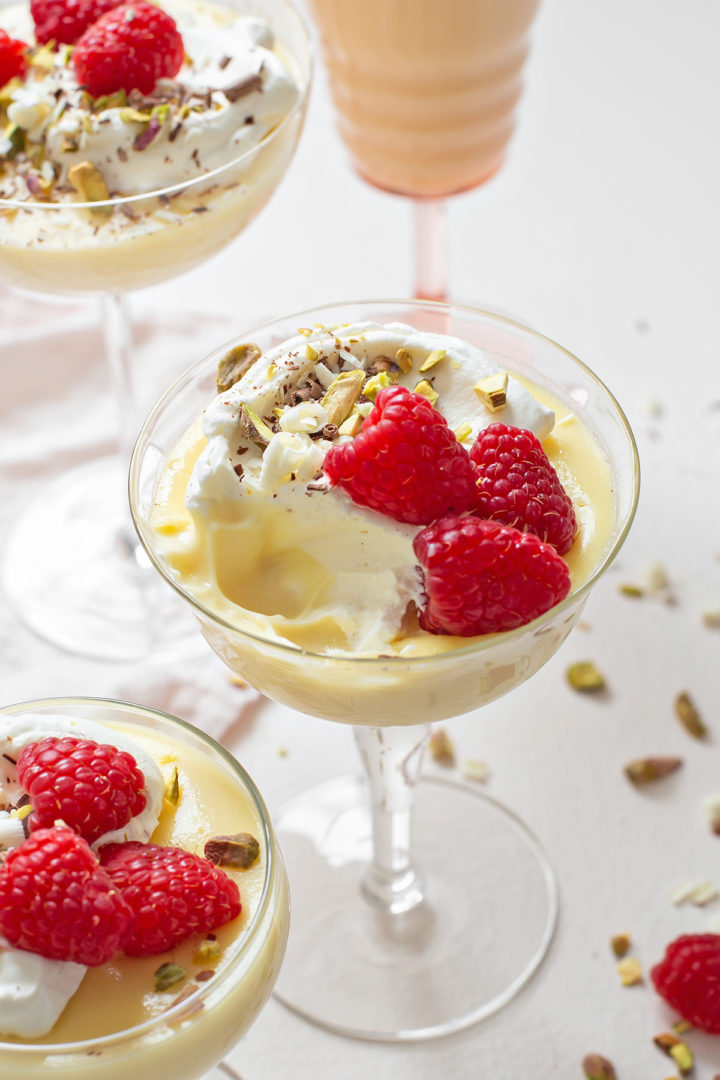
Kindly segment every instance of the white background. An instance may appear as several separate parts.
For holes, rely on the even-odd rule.
[[[273,1002],[231,1057],[245,1080],[425,1080],[485,1077],[497,1080],[580,1078],[583,1054],[600,1051],[614,1061],[620,1080],[662,1080],[674,1071],[651,1042],[672,1018],[647,985],[621,989],[608,943],[612,933],[631,932],[634,952],[648,968],[679,931],[706,929],[720,908],[672,907],[666,891],[682,879],[720,881],[720,837],[712,837],[700,806],[705,795],[720,791],[719,633],[702,626],[701,611],[720,608],[720,515],[718,504],[720,429],[719,257],[720,5],[714,0],[544,1],[535,29],[518,131],[504,170],[485,187],[454,200],[449,211],[452,297],[514,314],[572,350],[599,373],[622,403],[637,434],[644,485],[636,523],[616,565],[594,591],[580,627],[541,673],[507,699],[447,725],[460,757],[484,757],[491,768],[488,790],[532,824],[558,871],[562,905],[559,932],[541,972],[519,998],[492,1020],[461,1035],[416,1047],[367,1046],[318,1032]],[[174,370],[265,317],[332,300],[405,295],[411,290],[410,209],[403,200],[373,191],[353,176],[336,137],[324,82],[318,77],[300,150],[280,190],[248,232],[201,269],[132,299],[138,335],[137,363],[148,401]],[[0,697],[3,703],[63,693],[113,695],[168,709],[226,737],[274,807],[316,780],[355,766],[350,730],[297,715],[230,685],[225,669],[210,655],[177,669],[155,663],[113,666],[66,656],[37,640],[4,605],[0,617]],[[47,478],[111,446],[112,428],[93,305],[58,303],[6,293],[0,300],[3,390],[0,394],[0,525],[5,529],[28,496],[39,493]],[[626,760],[656,752],[683,756],[684,769],[650,792],[638,793],[621,776]],[[579,696],[565,685],[564,668],[575,659],[593,659],[606,674],[610,691],[599,700]],[[628,599],[617,591],[621,581],[642,583],[655,561],[666,566],[678,603]],[[713,734],[706,745],[691,740],[673,717],[672,698],[682,689],[691,691]],[[692,1035],[701,1080],[720,1072],[720,1041]],[[152,319],[164,324],[162,335],[148,333]]]

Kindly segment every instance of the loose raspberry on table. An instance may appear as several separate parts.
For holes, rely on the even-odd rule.
[[[75,44],[86,30],[98,20],[101,15],[117,6],[122,0],[31,0],[30,9],[35,25],[35,36],[38,43],[43,44],[53,40],[56,44]]]
[[[712,1034],[720,1034],[720,935],[712,933],[681,935],[667,946],[665,956],[651,971],[651,977],[656,989],[663,999],[684,1019],[695,1027]]]
[[[484,518],[498,521],[524,531],[532,532],[542,540],[553,545],[560,554],[565,554],[572,545],[577,529],[576,518],[572,503],[539,441],[532,431],[497,423],[491,425],[479,434],[469,454],[478,472],[478,493],[475,512]]]
[[[535,535],[470,515],[450,515],[440,519],[417,534],[412,546],[424,572],[425,605],[420,614],[420,626],[431,633],[467,636],[510,630],[530,622],[564,599],[571,587],[568,567],[552,546],[542,542]]]
[[[332,484],[342,487],[354,501],[402,522],[426,525],[447,512],[461,512],[469,508],[475,496],[475,473],[468,454],[458,441],[442,415],[425,397],[400,386],[392,386],[381,390],[359,433],[352,442],[333,446],[325,456],[324,469]]]
[[[117,951],[132,912],[84,839],[68,828],[57,827],[39,830],[18,847],[9,852],[0,868],[0,931],[12,945],[51,959],[71,961],[91,967],[106,963]]]
[[[82,34],[73,53],[73,64],[78,81],[94,98],[124,90],[128,93],[135,89],[144,94],[151,94],[159,78],[173,78],[181,68],[184,58],[183,40],[172,17],[146,0],[137,0],[137,3],[124,3],[105,13]]]
[[[27,62],[25,52],[28,46],[25,42],[13,38],[4,30],[0,28],[0,89],[4,86],[13,78],[17,77],[22,78],[27,70]]]
[[[52,826],[58,819],[81,835],[91,844],[105,833],[122,828],[146,807],[145,779],[133,756],[111,745],[102,745],[91,740],[70,736],[46,738],[25,747],[18,758],[18,778],[31,798],[33,809],[28,821],[31,831]]]
[[[193,934],[213,931],[238,916],[241,910],[239,891],[235,882],[208,860],[181,849],[132,842],[123,844],[110,844],[103,848],[100,854],[102,864],[130,907],[132,915],[120,945],[128,956],[154,955],[169,950]]]

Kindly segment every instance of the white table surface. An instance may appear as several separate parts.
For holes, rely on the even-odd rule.
[[[644,486],[636,523],[616,565],[591,596],[582,625],[541,673],[503,701],[446,724],[461,757],[484,757],[490,765],[488,791],[533,824],[558,870],[562,902],[559,932],[540,973],[518,998],[495,1018],[458,1036],[412,1047],[365,1044],[323,1034],[272,1002],[231,1058],[245,1080],[466,1080],[538,1080],[580,1077],[583,1054],[600,1051],[614,1062],[620,1080],[662,1080],[674,1071],[650,1041],[672,1018],[647,985],[621,989],[608,943],[612,933],[631,932],[634,952],[648,968],[677,933],[705,929],[720,917],[720,901],[705,908],[671,906],[666,891],[680,880],[720,880],[720,837],[712,836],[701,810],[703,796],[720,791],[719,632],[703,626],[701,611],[720,608],[720,375],[717,323],[720,237],[719,191],[720,7],[716,0],[607,0],[600,4],[545,0],[536,25],[519,128],[505,169],[485,187],[455,200],[450,209],[452,294],[460,300],[513,313],[574,351],[606,381],[625,408],[638,438]],[[405,201],[371,190],[352,175],[335,134],[324,82],[318,78],[300,151],[278,193],[249,231],[203,268],[132,298],[146,400],[190,359],[268,316],[336,299],[406,295],[411,289],[410,210]],[[355,766],[350,729],[303,717],[230,685],[224,667],[210,654],[178,669],[152,662],[115,666],[67,656],[35,638],[4,605],[0,614],[0,699],[5,703],[65,693],[117,696],[165,708],[226,736],[274,808],[315,780]],[[0,393],[0,525],[3,529],[48,477],[110,446],[112,415],[107,402],[93,304],[63,303],[5,293],[0,298],[3,389]],[[625,761],[652,753],[682,755],[684,769],[651,791],[639,793],[621,775]],[[592,658],[608,676],[609,692],[602,700],[579,696],[564,683],[568,663]],[[676,592],[676,605],[620,595],[620,582],[642,582],[655,561],[664,564]],[[679,690],[691,691],[713,734],[706,745],[691,740],[673,716],[672,700]],[[692,1035],[701,1080],[720,1072],[720,1040]],[[162,336],[147,337],[147,323],[161,318]],[[60,342],[67,364],[54,362]]]

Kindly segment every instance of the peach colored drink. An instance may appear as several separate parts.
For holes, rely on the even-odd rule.
[[[528,47],[528,31],[540,0],[340,0],[310,0],[310,7],[319,28],[341,135],[360,175],[381,188],[412,196],[441,197],[479,185],[500,167],[514,127],[514,111],[522,88],[522,71]]]

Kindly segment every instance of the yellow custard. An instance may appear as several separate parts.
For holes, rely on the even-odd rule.
[[[134,724],[105,724],[118,730],[146,749],[169,777],[177,766],[180,797],[176,808],[165,801],[159,824],[150,841],[154,843],[181,847],[202,856],[205,842],[215,835],[249,832],[260,841],[260,856],[248,870],[225,870],[238,883],[242,905],[240,916],[213,934],[221,951],[218,961],[203,959],[197,954],[205,936],[196,935],[170,952],[142,958],[118,956],[105,965],[89,969],[52,1030],[45,1037],[24,1040],[0,1035],[0,1071],[21,1080],[47,1075],[48,1067],[61,1080],[96,1075],[104,1080],[123,1080],[134,1073],[139,1079],[164,1074],[179,1080],[194,1080],[249,1028],[267,999],[278,974],[287,939],[289,912],[286,878],[278,850],[273,850],[270,874],[265,826],[249,793],[220,761],[164,733],[152,732]],[[163,992],[155,991],[155,971],[165,962],[183,967],[187,977]]]
[[[293,546],[303,526],[302,510],[279,517],[271,500],[254,499],[250,516],[244,521],[202,520],[186,508],[186,493],[192,470],[206,443],[199,421],[188,431],[169,458],[160,480],[150,523],[156,533],[155,546],[185,590],[220,617],[241,629],[272,638],[281,638],[313,653],[347,649],[341,617],[312,616],[315,597],[329,571],[319,561],[311,564],[304,549]],[[521,379],[537,400],[555,412],[555,426],[543,445],[574,505],[579,527],[575,542],[565,557],[575,591],[588,579],[606,552],[614,528],[614,505],[611,470],[592,435],[577,416],[546,390]],[[406,657],[436,654],[462,648],[480,639],[430,634],[407,622],[401,635],[386,650],[388,654]],[[257,607],[242,605],[240,599],[258,597]],[[331,541],[348,554],[336,533]]]

